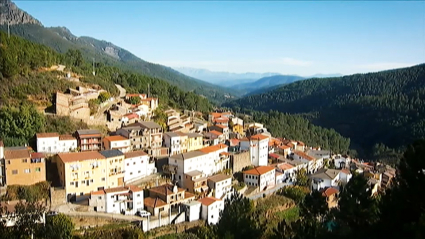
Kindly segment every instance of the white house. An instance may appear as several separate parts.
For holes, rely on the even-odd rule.
[[[192,221],[196,221],[200,219],[201,211],[201,203],[197,201],[193,201],[186,203],[182,203],[182,210],[185,211],[186,215],[185,221],[192,222]]]
[[[157,172],[154,162],[150,162],[150,158],[148,154],[147,154],[143,151],[134,151],[132,152],[124,153],[125,158],[124,161],[124,182],[127,183],[140,179],[155,173]]]
[[[243,171],[243,176],[245,184],[249,186],[259,187],[261,191],[275,186],[276,180],[275,172],[275,168],[270,166],[260,166],[253,169]]]
[[[169,148],[170,155],[173,155],[182,153],[180,134],[178,134],[174,132],[165,132],[163,138],[164,136],[164,143],[165,147]]]
[[[340,170],[332,169],[321,169],[314,173],[315,174],[309,176],[311,180],[311,189],[314,190],[320,190],[324,188],[330,187],[339,188],[340,176]]]
[[[294,182],[296,179],[296,172],[298,169],[297,167],[288,163],[281,163],[276,166],[276,171],[282,173],[282,181],[285,182]]]
[[[322,167],[323,165],[323,160],[321,161],[322,163],[316,163],[316,158],[315,158],[312,156],[308,155],[304,152],[300,151],[294,151],[293,155],[293,159],[301,161],[302,163],[306,163],[307,164],[307,168],[306,169],[308,173],[313,173],[319,169],[321,165]]]
[[[219,222],[220,216],[220,212],[225,209],[224,208],[224,201],[213,197],[206,197],[199,200],[198,201],[202,204],[201,215],[202,220],[206,220],[207,224],[216,224]]]
[[[335,156],[334,160],[334,164],[337,169],[340,169],[349,167],[351,160],[348,156],[336,155],[338,156]]]
[[[77,142],[76,138],[75,138],[70,135],[60,135],[57,133],[37,133],[36,135],[37,147],[37,152],[40,152],[49,154],[54,154],[63,152],[67,152],[74,151],[77,147]]]
[[[222,199],[227,198],[231,195],[232,191],[232,177],[228,175],[222,174],[215,174],[217,175],[210,176],[208,179],[208,187],[213,191],[213,195],[215,198]]]
[[[126,215],[135,215],[138,211],[142,211],[144,207],[143,200],[144,202],[143,189],[136,186],[131,185],[131,186],[111,188],[97,191],[91,193],[89,200],[89,206],[94,207],[94,210],[98,212],[113,213],[119,214],[122,213]]]
[[[110,136],[106,137],[103,139],[103,143],[105,150],[116,149],[120,150],[121,152],[126,153],[131,151],[131,144],[130,139],[128,139],[120,135],[116,135],[114,136]]]
[[[181,154],[174,155],[169,157],[169,165],[176,168],[175,176],[175,180],[178,181],[179,186],[183,188],[187,188],[185,183],[185,179],[184,175],[189,172],[197,170],[201,172],[207,176],[210,176],[224,169],[229,168],[229,156],[227,152],[228,146],[223,144],[206,147],[199,150],[189,152]]]
[[[342,184],[346,184],[347,183],[351,180],[352,176],[351,172],[347,169],[342,169],[340,172],[340,180]]]
[[[268,149],[269,137],[259,134],[261,135],[256,135],[242,139],[240,141],[240,149],[243,150],[249,150],[250,154],[250,158],[252,165],[257,166],[266,166],[268,163]]]

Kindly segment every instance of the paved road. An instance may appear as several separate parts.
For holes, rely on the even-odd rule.
[[[126,90],[120,85],[119,84],[115,84],[115,85],[118,89],[120,92],[119,98],[120,96],[120,98],[124,98],[126,94]]]

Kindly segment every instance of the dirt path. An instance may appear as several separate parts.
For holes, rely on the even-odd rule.
[[[115,85],[118,89],[120,92],[119,98],[120,96],[120,98],[124,98],[126,94],[126,90],[120,85],[119,84],[115,84]]]

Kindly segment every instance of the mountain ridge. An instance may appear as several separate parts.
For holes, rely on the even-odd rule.
[[[65,53],[71,49],[77,49],[81,51],[85,59],[91,61],[95,58],[96,63],[100,63],[118,67],[127,70],[143,74],[147,76],[160,78],[186,91],[190,91],[208,98],[212,103],[219,104],[228,99],[235,98],[234,92],[232,90],[202,81],[182,74],[169,67],[149,62],[139,58],[130,52],[110,42],[86,36],[76,37],[67,27],[44,27],[41,22],[19,8],[8,0],[2,0],[3,6],[11,9],[2,10],[7,13],[11,12],[15,15],[26,15],[24,21],[17,21],[10,29],[11,33],[29,40],[38,43],[48,46],[61,53]],[[7,25],[0,23],[0,30],[7,31]],[[11,18],[4,15],[2,19],[6,19]]]

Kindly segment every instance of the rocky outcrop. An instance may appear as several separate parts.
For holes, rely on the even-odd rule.
[[[41,22],[31,16],[31,15],[20,9],[12,2],[9,0],[0,0],[0,25],[6,25],[9,23],[10,25],[27,24],[35,24],[41,26],[42,26]]]
[[[104,52],[109,55],[117,59],[120,59],[118,52],[119,54],[119,50],[111,46],[107,46],[106,48],[105,46]]]

